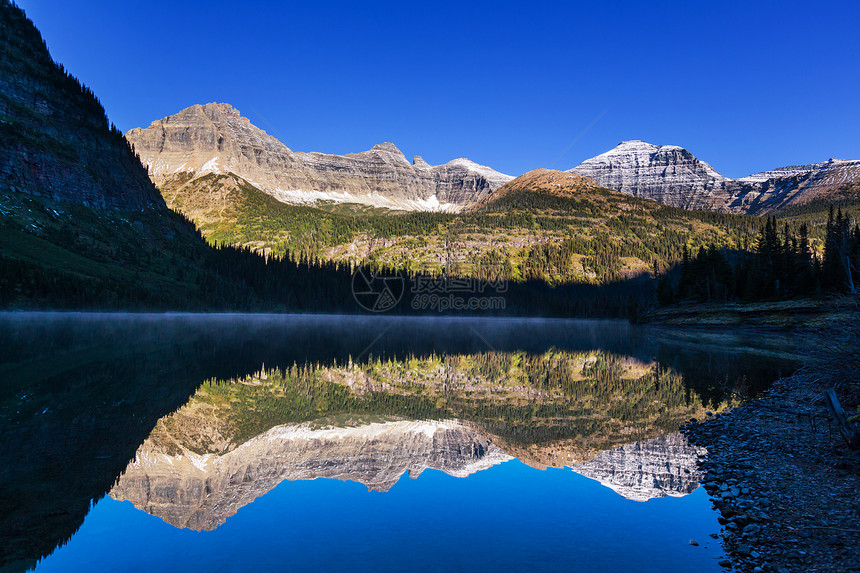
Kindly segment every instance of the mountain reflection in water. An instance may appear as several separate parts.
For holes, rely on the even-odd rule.
[[[469,355],[414,357],[325,366],[307,364],[266,371],[232,381],[207,380],[184,407],[160,421],[110,494],[179,527],[212,530],[243,506],[274,488],[280,481],[325,478],[357,481],[376,491],[388,491],[404,473],[415,479],[426,469],[436,469],[460,478],[515,457],[536,468],[572,466],[577,472],[601,482],[627,498],[643,501],[656,497],[684,495],[697,488],[697,450],[672,430],[689,417],[703,416],[707,406],[685,386],[682,376],[658,365],[603,352],[573,353],[554,349],[541,354],[487,352]],[[725,404],[711,404],[717,411]]]
[[[681,420],[726,406],[737,387],[755,392],[793,369],[789,340],[778,337],[697,335],[693,341],[671,331],[635,327],[623,322],[517,319],[208,315],[100,315],[49,313],[0,313],[0,523],[0,569],[24,571],[73,536],[94,504],[107,493],[125,499],[179,527],[210,529],[281,481],[326,477],[358,481],[377,491],[391,488],[405,471],[413,478],[429,467],[462,477],[513,457],[537,468],[569,466],[632,499],[685,493],[695,487],[695,452],[671,435]]]

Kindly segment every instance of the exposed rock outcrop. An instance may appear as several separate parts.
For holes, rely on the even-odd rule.
[[[147,129],[134,128],[125,134],[145,164],[154,183],[163,189],[212,173],[233,173],[285,203],[310,204],[319,201],[357,203],[402,210],[459,211],[513,178],[465,159],[455,159],[443,165],[430,166],[418,155],[411,164],[394,144],[387,142],[376,145],[369,151],[344,155],[294,152],[277,139],[253,125],[229,104],[210,103],[190,107],[176,114],[153,122]]]
[[[764,214],[792,205],[798,205],[833,194],[844,184],[860,181],[860,161],[831,160],[811,165],[784,167],[738,179],[725,178],[707,163],[698,159],[685,149],[674,145],[655,145],[635,140],[622,142],[612,150],[585,161],[569,171],[591,178],[600,185],[635,196],[656,200],[665,204],[690,209],[700,209],[739,213]]]

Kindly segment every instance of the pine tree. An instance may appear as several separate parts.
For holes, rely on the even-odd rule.
[[[821,286],[827,290],[837,289],[839,286],[840,265],[839,260],[839,241],[838,237],[839,227],[834,214],[834,208],[831,204],[826,229],[823,260],[821,267]]]

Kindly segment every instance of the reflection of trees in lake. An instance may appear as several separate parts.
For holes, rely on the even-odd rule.
[[[367,419],[392,418],[423,419],[457,419],[477,424],[513,446],[535,446],[559,440],[571,441],[581,450],[598,451],[635,440],[650,438],[674,430],[681,421],[703,413],[704,405],[685,384],[681,374],[659,365],[600,351],[581,353],[552,350],[541,354],[491,352],[462,355],[410,356],[402,360],[372,357],[362,363],[294,364],[289,368],[268,370],[236,380],[207,380],[185,408],[161,421],[160,426],[171,434],[184,434],[187,448],[198,453],[225,451],[277,425],[304,422],[320,425],[356,425]]]
[[[402,359],[371,357],[362,362],[297,364],[231,380],[210,379],[203,384],[185,406],[160,421],[111,493],[114,498],[133,501],[135,506],[179,527],[214,530],[239,508],[267,492],[284,480],[307,480],[322,477],[357,481],[385,492],[406,472],[415,477],[428,467],[463,477],[514,457],[536,468],[569,466],[629,498],[643,500],[665,495],[685,495],[698,485],[695,467],[698,451],[673,431],[683,419],[703,413],[703,404],[678,373],[661,365],[602,351],[574,352],[552,349],[543,353],[501,352],[449,355],[409,355]]]

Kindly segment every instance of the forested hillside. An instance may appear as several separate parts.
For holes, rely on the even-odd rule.
[[[684,246],[716,245],[723,249],[742,250],[753,246],[762,221],[752,217],[682,210],[639,199],[596,186],[587,179],[568,173],[538,170],[509,182],[472,211],[458,214],[419,212],[387,212],[379,210],[293,206],[281,203],[233,175],[211,175],[161,190],[169,205],[194,220],[211,243],[244,245],[259,251],[298,260],[322,260],[386,266],[411,272],[450,273],[472,277],[491,268],[494,275],[512,281],[540,280],[552,284],[578,283],[604,284],[666,269],[681,260]]]

